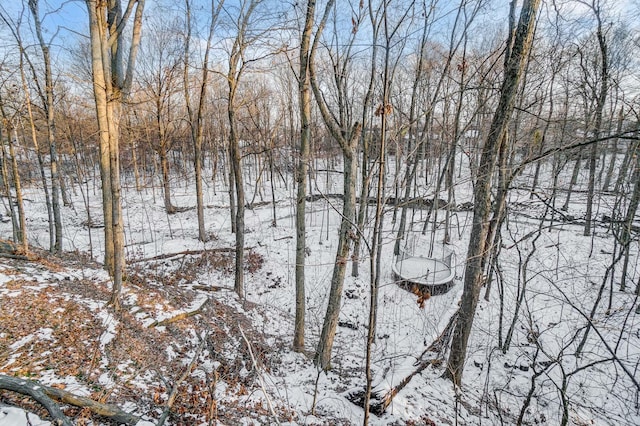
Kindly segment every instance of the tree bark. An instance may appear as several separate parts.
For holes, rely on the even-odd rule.
[[[352,148],[350,152],[346,150],[343,154],[344,168],[343,175],[344,197],[341,223],[340,227],[338,245],[333,272],[331,280],[329,299],[322,330],[314,361],[317,366],[324,370],[330,369],[332,347],[337,327],[340,310],[342,292],[353,234],[353,220],[355,212],[355,186],[357,175],[357,165],[355,147],[361,128],[358,123],[352,132],[349,144]]]
[[[25,255],[27,255],[29,251],[29,245],[27,237],[26,222],[26,218],[22,193],[21,178],[19,173],[14,143],[9,133],[8,141],[9,153],[11,160],[12,175],[16,196],[16,201],[18,213],[19,225],[19,233],[18,231],[19,242]],[[15,139],[17,142],[17,132]]]
[[[339,316],[342,292],[349,256],[350,249],[355,230],[353,224],[355,209],[357,170],[357,147],[362,129],[361,123],[347,124],[348,118],[344,108],[345,95],[344,90],[343,73],[335,73],[334,79],[339,95],[339,116],[332,114],[320,89],[316,78],[314,61],[320,37],[316,37],[311,48],[308,64],[309,76],[312,90],[323,120],[333,138],[337,141],[341,148],[343,156],[343,179],[344,193],[342,215],[335,264],[331,279],[329,299],[319,342],[316,351],[314,362],[319,369],[326,370],[330,369],[331,353]],[[322,18],[317,30],[319,35],[323,31],[329,15],[336,0],[328,0]]]
[[[141,35],[142,16],[145,0],[136,0],[131,40],[128,44],[129,49],[126,70],[123,67],[125,42],[123,32],[126,22],[134,11],[134,3],[130,2],[123,16],[120,0],[111,0],[104,2],[93,0],[85,0],[89,16],[90,41],[92,76],[100,143],[100,164],[102,187],[105,241],[105,267],[109,272],[113,280],[112,296],[110,302],[116,311],[119,307],[119,297],[122,286],[124,263],[124,229],[122,219],[119,149],[120,114],[121,108],[130,90],[134,67]]]
[[[301,39],[300,54],[299,80],[298,85],[299,93],[300,123],[301,121],[299,154],[296,181],[297,185],[296,208],[296,245],[295,268],[295,298],[296,302],[294,332],[293,351],[303,352],[305,340],[304,336],[305,322],[305,268],[306,246],[306,224],[305,220],[306,208],[306,191],[308,166],[311,138],[311,90],[309,76],[309,62],[311,38],[313,29],[316,1],[308,0],[307,4],[305,24]],[[317,38],[321,34],[316,34]]]
[[[239,143],[235,128],[235,108],[230,106],[234,101],[231,96],[229,101],[230,105],[228,114],[230,125],[230,136],[231,158],[233,165],[233,175],[235,186],[236,203],[235,222],[236,227],[235,238],[236,249],[235,258],[235,268],[234,289],[240,298],[244,298],[244,224],[245,198],[242,171],[241,158]],[[231,83],[229,83],[230,88],[230,92],[236,90],[231,88]]]

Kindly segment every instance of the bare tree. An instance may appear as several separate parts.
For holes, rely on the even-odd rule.
[[[100,150],[100,164],[105,232],[105,267],[113,278],[113,287],[110,303],[119,310],[119,297],[122,286],[124,264],[124,228],[122,219],[119,146],[120,117],[122,105],[129,93],[141,35],[142,19],[145,0],[129,0],[126,8],[123,12],[120,0],[99,1],[95,0],[85,0],[89,16],[92,74],[93,88],[99,132]],[[124,30],[133,12],[134,16],[131,40],[127,44]],[[124,68],[124,50],[129,48],[126,68]]]
[[[407,203],[416,181],[421,161],[424,156],[432,138],[430,132],[436,109],[441,100],[447,77],[457,53],[466,38],[466,33],[479,10],[481,2],[470,5],[468,0],[461,0],[456,10],[448,46],[440,75],[433,67],[428,65],[429,42],[428,37],[433,24],[437,18],[434,14],[435,4],[423,4],[422,14],[424,21],[424,26],[421,35],[417,61],[415,65],[415,79],[412,87],[409,111],[409,133],[408,157],[405,174],[404,191],[404,204],[401,213],[394,250],[394,254],[398,254],[406,233],[409,207]],[[432,205],[423,226],[423,233],[425,233],[430,221],[431,214],[438,209],[437,203]],[[437,199],[446,173],[442,172],[436,184],[434,201]],[[426,84],[429,90],[426,94],[421,92],[421,87],[432,78],[436,80],[433,85]],[[446,162],[443,171],[452,166],[453,158],[451,154],[446,157]],[[426,101],[421,105],[420,100],[421,96],[427,96]],[[424,117],[420,119],[419,106],[423,109]]]
[[[182,38],[178,34],[180,24],[177,17],[170,17],[166,14],[162,16],[162,22],[169,22],[164,25],[160,25],[160,19],[157,15],[151,20],[156,22],[151,28],[140,48],[141,53],[139,63],[140,67],[139,78],[141,89],[146,99],[142,105],[148,109],[147,114],[148,126],[147,135],[149,144],[157,154],[160,161],[160,173],[163,192],[164,207],[168,214],[175,214],[178,210],[171,200],[170,164],[169,156],[176,143],[179,124],[184,117],[177,98],[182,91],[180,85],[180,69],[183,62],[182,53]]]
[[[354,220],[355,214],[357,167],[357,148],[362,126],[359,122],[351,123],[350,107],[354,105],[348,105],[346,85],[349,74],[348,71],[349,59],[359,20],[354,18],[354,26],[344,52],[333,58],[335,70],[333,78],[337,92],[338,113],[332,112],[321,89],[317,76],[315,59],[320,38],[316,36],[312,45],[309,62],[309,69],[311,86],[323,120],[333,139],[338,142],[342,151],[343,163],[343,206],[336,258],[331,280],[329,299],[321,333],[314,360],[315,364],[321,369],[326,370],[330,368],[331,354],[339,316],[343,285],[352,241],[355,236]],[[333,10],[335,0],[329,0],[318,28],[318,34],[324,29],[329,15]]]
[[[256,35],[249,32],[249,28],[252,21],[252,16],[257,6],[261,4],[262,0],[242,0],[239,5],[239,12],[235,24],[237,32],[229,55],[228,70],[226,76],[228,87],[228,102],[227,111],[229,126],[230,165],[235,191],[236,207],[232,214],[235,218],[235,226],[236,244],[234,289],[240,297],[244,299],[244,239],[245,228],[244,224],[245,212],[245,202],[244,179],[242,167],[242,151],[237,119],[238,101],[237,97],[240,80],[248,64],[245,54],[251,43],[256,40]]]
[[[461,384],[462,375],[468,342],[478,301],[480,288],[482,284],[483,264],[489,251],[488,242],[489,225],[488,221],[491,208],[491,182],[497,159],[497,155],[505,141],[505,134],[513,108],[521,75],[524,69],[533,40],[537,10],[541,0],[525,0],[522,6],[519,20],[513,36],[509,36],[504,78],[500,94],[500,100],[492,121],[490,130],[484,145],[477,178],[474,189],[474,214],[465,270],[464,287],[459,316],[454,333],[451,350],[445,375],[457,385]]]
[[[608,47],[602,21],[602,14],[600,0],[591,0],[591,3],[583,2],[591,8],[597,21],[596,36],[598,44],[600,58],[599,81],[599,86],[597,90],[597,95],[593,128],[593,134],[595,139],[599,138],[601,134],[603,122],[603,113],[606,101],[609,83],[609,60]],[[595,186],[595,180],[598,152],[598,143],[591,144],[589,162],[589,175],[584,235],[588,237],[591,233]]]
[[[365,371],[366,383],[363,425],[368,425],[370,413],[370,402],[373,383],[372,366],[373,359],[372,346],[374,342],[377,324],[379,287],[380,286],[382,243],[383,212],[385,191],[387,127],[389,118],[393,111],[390,101],[390,88],[392,81],[391,46],[395,41],[395,36],[408,13],[410,9],[408,9],[395,25],[390,25],[388,13],[389,1],[383,0],[381,7],[381,17],[384,40],[383,50],[384,48],[381,104],[376,108],[375,115],[380,118],[380,143],[378,157],[378,170],[376,194],[376,206],[373,231],[369,248],[370,270],[370,301],[366,351]],[[366,202],[361,199],[361,204]]]
[[[296,179],[297,186],[296,207],[296,258],[295,271],[296,293],[296,304],[293,349],[301,353],[304,349],[305,307],[305,268],[306,246],[306,191],[309,155],[311,140],[311,90],[309,74],[309,63],[311,43],[315,14],[316,0],[307,0],[304,28],[301,35],[299,72],[298,79],[300,124],[301,122],[299,155]],[[316,33],[316,38],[321,34]]]
[[[44,100],[44,109],[47,120],[47,131],[50,159],[51,181],[51,195],[55,229],[55,240],[53,248],[54,253],[62,250],[62,222],[60,208],[60,178],[58,168],[58,158],[56,136],[53,75],[51,67],[50,48],[43,36],[40,16],[39,15],[39,0],[29,0],[29,8],[33,17],[35,30],[42,54],[44,62],[45,91]]]
[[[211,15],[207,40],[202,61],[199,94],[196,108],[192,105],[190,93],[190,78],[189,71],[191,66],[190,51],[192,32],[192,19],[191,0],[185,0],[186,27],[184,59],[184,80],[185,100],[191,132],[191,136],[194,149],[194,162],[198,226],[198,239],[203,242],[207,240],[204,218],[204,208],[202,183],[202,152],[203,142],[204,112],[209,76],[209,60],[214,32],[224,0],[220,0],[215,6],[215,0],[211,1]]]
[[[38,95],[45,105],[43,109],[47,114],[47,123],[49,124],[49,111],[53,114],[48,102],[48,96],[53,94],[43,94],[37,71],[35,65],[28,54],[23,42],[20,27],[20,21],[12,22],[4,8],[0,13],[0,17],[11,32],[17,44],[20,54],[19,68],[22,87],[24,94],[24,102],[27,113],[27,119],[31,132],[31,140],[34,145],[39,164],[41,178],[44,190],[49,222],[49,251],[53,253],[61,249],[62,228],[59,202],[56,202],[58,212],[54,215],[54,209],[46,176],[44,159],[39,146],[33,102],[30,93],[31,89],[26,74],[29,70]],[[51,73],[50,60],[48,52],[49,47],[45,43],[44,48],[46,52],[44,59],[49,65],[45,70],[45,75]],[[34,16],[36,29],[39,34],[38,38],[43,43],[38,15]],[[53,141],[55,145],[55,136],[51,128],[47,125],[48,136],[53,135]],[[52,167],[57,169],[57,161],[52,161]],[[57,175],[57,171],[53,174],[53,168],[51,176]],[[57,158],[53,154],[52,159]],[[47,84],[52,83],[48,80]]]

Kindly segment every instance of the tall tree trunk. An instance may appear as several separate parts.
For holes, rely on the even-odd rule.
[[[0,111],[2,119],[7,135],[7,143],[9,150],[8,156],[5,150],[1,131],[2,127],[0,124],[0,143],[2,146],[2,174],[11,214],[13,233],[15,243],[20,245],[22,250],[27,254],[29,250],[26,227],[26,219],[22,194],[21,181],[19,173],[14,145],[14,140],[11,133],[15,133],[15,141],[17,141],[17,133],[11,122],[11,118],[7,117],[3,104],[3,100],[0,98]],[[15,206],[11,196],[11,191],[9,183],[10,179],[13,183],[13,187],[16,195]],[[8,172],[9,160],[11,168],[11,177]],[[17,218],[16,215],[16,207],[17,209]]]
[[[25,96],[25,101],[27,109],[28,117],[31,133],[31,138],[38,161],[41,181],[43,186],[48,217],[49,241],[49,251],[53,254],[56,250],[56,245],[55,226],[53,210],[51,201],[49,185],[47,181],[45,169],[45,164],[39,145],[36,131],[36,127],[32,109],[32,105],[24,69],[24,57],[25,53],[21,46],[20,67],[21,80],[23,89]]]
[[[235,264],[234,289],[240,298],[244,298],[244,220],[245,202],[241,158],[241,150],[239,143],[236,127],[235,95],[237,87],[237,82],[234,76],[230,70],[228,77],[229,96],[228,101],[228,117],[230,129],[229,138],[230,168],[230,179],[229,190],[233,200],[235,200],[235,212],[232,208],[233,221],[232,226],[235,225]],[[237,62],[232,65],[233,59],[229,62],[234,74]]]
[[[245,199],[241,160],[241,150],[236,130],[235,107],[232,105],[234,101],[234,97],[230,95],[228,116],[230,125],[230,142],[231,160],[233,164],[233,175],[235,186],[236,211],[235,218],[236,229],[235,236],[235,268],[234,289],[240,298],[244,298],[244,223]],[[231,83],[229,83],[230,91],[235,90],[231,88]]]
[[[58,252],[62,250],[62,222],[60,208],[60,176],[58,170],[58,162],[57,145],[55,135],[56,131],[55,124],[54,96],[53,89],[53,80],[49,47],[43,38],[38,7],[39,0],[29,0],[29,7],[33,16],[35,25],[36,33],[43,56],[45,72],[45,111],[47,119],[47,130],[50,158],[52,207],[54,217],[55,233],[54,252]]]
[[[102,200],[104,227],[105,248],[104,259],[104,267],[112,277],[114,274],[114,250],[112,208],[111,169],[109,157],[110,143],[109,126],[107,110],[108,108],[108,100],[105,88],[106,84],[106,79],[103,71],[102,62],[102,53],[99,40],[98,43],[92,43],[93,75],[93,85],[99,133],[98,135],[99,143],[99,162],[102,187]],[[96,19],[94,32],[99,32],[99,24]],[[94,28],[93,24],[90,28]]]
[[[299,80],[298,85],[299,93],[300,123],[301,121],[299,154],[296,180],[297,186],[296,209],[296,245],[295,268],[295,298],[296,302],[293,349],[298,352],[304,351],[305,311],[305,266],[306,244],[306,191],[311,135],[311,90],[309,76],[309,62],[311,38],[313,30],[316,0],[308,0],[307,4],[305,24],[301,39],[300,56]]]
[[[238,30],[232,48],[228,63],[229,67],[227,75],[228,91],[228,98],[227,113],[229,125],[229,140],[232,174],[235,190],[235,200],[236,204],[235,215],[235,235],[236,239],[235,256],[235,270],[234,289],[240,298],[244,299],[244,232],[245,200],[243,172],[241,163],[242,155],[237,127],[236,112],[236,96],[240,77],[245,66],[243,62],[245,50],[248,46],[246,38],[251,15],[261,0],[252,0],[247,4],[243,2],[238,20]]]
[[[237,220],[236,205],[235,182],[235,177],[234,164],[232,159],[231,148],[230,141],[227,151],[227,155],[229,159],[227,175],[228,179],[228,189],[230,209],[230,215],[231,231],[234,235],[237,231]]]
[[[358,277],[359,273],[360,255],[363,235],[362,235],[369,205],[367,201],[370,193],[371,171],[369,170],[371,157],[371,133],[363,132],[361,139],[362,160],[361,161],[361,178],[360,201],[357,214],[356,224],[359,231],[355,237],[352,260],[352,267],[351,276]],[[372,26],[372,40],[373,46],[371,54],[371,64],[369,81],[362,108],[362,122],[364,127],[370,115],[376,77],[377,55],[378,50],[376,46],[378,38],[379,25],[376,21],[377,13],[370,13],[370,18]]]
[[[346,148],[343,153],[344,168],[343,173],[343,206],[338,245],[333,272],[331,280],[329,299],[322,330],[315,356],[314,361],[317,366],[324,370],[330,369],[331,353],[339,316],[342,292],[352,239],[354,230],[352,226],[355,212],[356,185],[357,175],[357,157],[356,148],[361,129],[360,124],[356,124],[352,132]]]
[[[0,143],[2,178],[3,188],[8,201],[8,202],[12,225],[12,231],[13,241],[17,243],[20,241],[19,221],[16,213],[11,191],[10,180],[8,169],[8,163],[9,161],[4,142]],[[1,132],[2,128],[0,126],[0,142],[2,136]],[[9,128],[8,130],[9,136],[7,137],[11,137]],[[6,121],[3,112],[3,121]]]
[[[158,152],[160,159],[161,171],[162,177],[163,193],[163,197],[165,209],[168,214],[174,214],[176,210],[171,201],[170,171],[168,159],[168,155],[166,146],[166,142],[161,142]]]
[[[454,333],[450,355],[447,364],[446,376],[459,386],[461,383],[468,342],[477,306],[483,273],[482,266],[488,253],[487,240],[489,229],[488,221],[491,208],[491,181],[495,167],[497,154],[504,141],[507,127],[514,108],[514,102],[521,75],[524,69],[533,40],[537,10],[541,0],[525,0],[522,6],[520,17],[515,33],[508,43],[512,47],[505,63],[505,74],[500,94],[500,99],[483,149],[474,191],[474,214],[465,270],[464,288],[458,321]]]
[[[109,134],[115,136],[109,138],[109,161],[111,184],[112,200],[111,209],[113,244],[114,255],[113,262],[113,285],[110,303],[116,311],[119,310],[121,288],[122,290],[124,267],[125,267],[124,244],[124,229],[121,199],[120,162],[119,147],[119,134],[121,111],[121,100],[109,102],[107,110],[108,114],[110,113],[109,122]]]
[[[9,134],[8,140],[9,154],[11,158],[12,177],[16,194],[16,203],[18,212],[19,226],[19,234],[18,232],[19,241],[22,250],[25,254],[29,252],[29,246],[27,237],[26,220],[23,197],[22,192],[21,177],[20,177],[14,144],[14,140],[17,142],[17,132],[14,127],[14,130],[15,137],[13,140]]]
[[[123,16],[120,0],[109,0],[104,2],[95,0],[85,0],[89,16],[90,42],[93,87],[100,145],[100,161],[105,229],[105,267],[113,278],[112,293],[110,303],[115,310],[119,310],[119,300],[125,263],[124,256],[124,228],[122,220],[119,150],[120,115],[122,105],[129,93],[141,34],[142,17],[145,0],[138,0],[134,3],[130,3]],[[125,43],[123,32],[132,12],[134,16],[130,42]],[[126,69],[124,69],[124,48],[129,48]]]
[[[377,323],[382,247],[383,210],[384,204],[386,174],[385,165],[386,158],[387,118],[393,111],[392,106],[389,102],[389,95],[391,82],[390,57],[390,47],[394,31],[390,31],[388,21],[387,4],[386,1],[383,5],[383,13],[382,17],[385,39],[385,45],[384,68],[382,82],[382,101],[375,114],[380,117],[380,142],[378,160],[378,171],[375,218],[370,247],[370,302],[366,349],[365,373],[366,383],[363,425],[367,426],[370,414],[370,403],[373,384],[372,366],[373,348],[376,333]],[[362,199],[360,203],[366,203]]]
[[[322,118],[334,140],[340,145],[343,156],[343,207],[335,263],[331,280],[329,298],[320,339],[316,351],[314,362],[319,369],[326,370],[330,368],[331,354],[339,316],[343,285],[352,241],[357,231],[353,226],[354,222],[357,175],[357,148],[362,129],[362,125],[358,122],[351,124],[351,117],[346,108],[347,98],[346,87],[346,67],[350,59],[350,49],[353,45],[354,37],[357,33],[357,25],[355,25],[350,37],[347,51],[337,68],[341,69],[334,74],[334,81],[338,99],[338,110],[336,115],[332,113],[320,88],[316,77],[314,59],[320,37],[315,37],[311,50],[309,62],[309,73],[312,90]],[[318,27],[318,34],[322,31],[333,8],[336,0],[328,0],[322,19]]]
[[[597,32],[598,45],[600,50],[601,61],[600,74],[600,86],[596,105],[594,131],[594,138],[598,139],[601,133],[602,127],[603,112],[605,105],[607,95],[609,75],[608,62],[608,51],[605,36],[603,32],[602,24],[599,7],[594,6],[594,11],[598,23]],[[595,194],[595,179],[598,151],[598,143],[593,143],[590,150],[589,167],[589,177],[586,216],[585,221],[584,236],[591,235],[594,196]]]
[[[190,99],[190,80],[189,73],[191,29],[191,5],[190,0],[185,0],[186,10],[186,19],[187,31],[185,44],[184,67],[184,78],[185,98],[191,130],[191,135],[194,152],[194,164],[196,191],[196,205],[198,224],[198,239],[204,243],[207,239],[204,218],[204,209],[202,177],[202,169],[203,123],[203,116],[208,84],[209,66],[209,59],[214,31],[221,8],[224,3],[224,0],[219,1],[216,8],[214,4],[214,0],[211,3],[211,20],[209,28],[209,32],[203,60],[198,103],[196,110],[193,111]],[[213,178],[215,181],[215,168]]]
[[[609,191],[610,184],[612,179],[618,153],[618,138],[613,139],[613,147],[608,166],[607,171],[604,182],[602,188],[603,191]],[[622,128],[624,120],[624,111],[623,107],[621,107],[618,115],[618,119],[616,131],[616,134],[620,134],[622,132]]]

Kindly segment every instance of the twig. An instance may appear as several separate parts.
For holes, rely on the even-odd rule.
[[[188,366],[183,373],[175,383],[172,389],[166,404],[165,403],[165,408],[159,420],[158,421],[157,426],[162,426],[168,417],[171,409],[174,404],[178,394],[179,387],[189,375],[193,370],[200,354],[204,346],[206,340],[204,338]]]
[[[250,343],[245,334],[240,324],[238,322],[238,327],[242,336],[244,340],[247,345],[248,349],[253,365],[257,372],[261,388],[266,399],[270,411],[277,425],[281,425],[272,405],[271,400],[266,390],[263,378],[259,368]]]

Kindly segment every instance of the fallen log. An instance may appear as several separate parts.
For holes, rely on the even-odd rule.
[[[88,408],[97,415],[108,418],[120,424],[134,425],[138,423],[140,419],[139,417],[126,412],[120,409],[117,405],[100,403],[89,398],[79,396],[64,390],[50,387],[44,387],[46,394],[52,398],[66,404],[72,405],[81,408]]]
[[[393,197],[387,197],[384,201],[385,204],[390,206],[407,207],[411,208],[424,209],[432,207],[437,201],[437,205],[442,209],[447,208],[449,203],[443,199],[434,199],[418,197],[406,199],[407,200]],[[343,194],[337,193],[330,193],[326,194],[311,194],[306,197],[306,201],[310,202],[314,202],[329,199],[343,200]],[[373,205],[377,203],[377,197],[367,197],[363,200],[368,204]],[[360,197],[356,197],[356,203],[360,204],[362,199]],[[455,210],[456,206],[452,206]]]
[[[114,421],[120,424],[134,425],[138,423],[140,418],[124,411],[115,405],[101,403],[85,397],[79,396],[65,390],[55,388],[43,385],[36,381],[18,378],[4,375],[0,375],[0,389],[8,390],[29,396],[45,407],[51,416],[57,424],[65,426],[74,426],[68,417],[64,415],[56,401],[66,404],[81,408],[87,408],[96,414]]]
[[[27,261],[34,260],[37,258],[31,258],[27,256],[8,253],[0,253],[0,257],[5,258],[7,258],[16,260],[20,260]]]
[[[164,326],[202,313],[204,307],[208,303],[209,299],[207,298],[200,307],[193,311],[185,312],[178,314],[174,316],[161,321],[155,321],[150,324],[148,328]]]
[[[129,261],[129,264],[137,263],[148,262],[155,260],[163,260],[178,256],[192,256],[206,252],[231,252],[235,251],[235,248],[229,247],[224,247],[220,248],[204,250],[188,250],[180,251],[176,253],[165,253],[143,259],[134,259]]]
[[[8,390],[29,396],[32,398],[44,407],[58,425],[69,426],[73,426],[72,422],[69,419],[61,410],[59,406],[44,392],[43,386],[36,382],[17,378],[4,375],[0,375],[0,389]]]
[[[191,288],[194,290],[207,291],[211,292],[228,290],[229,291],[233,291],[233,288],[229,287],[217,286],[195,285],[192,285]]]
[[[224,247],[220,248],[216,248],[199,250],[185,250],[180,252],[172,253],[167,253],[147,258],[131,260],[127,263],[132,264],[145,262],[152,261],[163,260],[178,256],[199,255],[204,253],[227,252],[235,252],[235,247]]]

